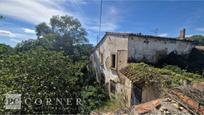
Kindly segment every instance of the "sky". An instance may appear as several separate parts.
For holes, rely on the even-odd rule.
[[[179,32],[182,28],[186,28],[186,32],[187,36],[189,36],[197,34],[204,35],[204,2],[185,1],[169,0],[156,0],[152,1],[148,0],[103,0],[102,8],[102,12],[101,29],[100,39],[102,38],[105,32],[123,32],[140,33],[144,34],[161,36],[170,37],[178,37]],[[97,40],[99,27],[100,7],[100,0],[0,0],[0,15],[6,17],[2,20],[0,20],[0,43],[8,44],[13,47],[18,43],[25,40],[32,39],[37,39],[35,31],[35,26],[42,22],[45,22],[49,24],[49,19],[54,15],[67,15],[72,16],[78,19],[81,23],[88,33],[87,38],[89,39],[89,43],[96,44]]]

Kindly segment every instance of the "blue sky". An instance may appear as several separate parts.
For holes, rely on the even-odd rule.
[[[148,1],[126,0],[103,0],[102,23],[102,27],[101,29],[102,33],[100,39],[106,31],[123,32],[128,32],[139,33],[162,36],[177,37],[179,33],[182,28],[187,28],[187,37],[196,34],[204,34],[204,2],[198,2],[188,1],[188,2],[172,0],[168,1]],[[88,34],[87,38],[88,38],[90,43],[96,44],[97,40],[99,21],[99,16],[100,0],[0,0],[0,15],[4,15],[5,19],[0,21],[0,43],[10,44],[8,45],[14,46],[23,40],[32,39],[36,39],[35,30],[35,26],[42,22],[49,22],[50,17],[54,15],[68,15],[73,16],[79,19],[83,26],[87,30]]]

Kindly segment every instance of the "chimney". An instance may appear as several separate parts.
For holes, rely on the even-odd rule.
[[[185,30],[186,32],[185,28],[181,30],[179,35],[178,39],[183,40],[185,39]]]

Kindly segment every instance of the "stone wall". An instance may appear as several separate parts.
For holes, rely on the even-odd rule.
[[[135,36],[121,36],[105,35],[105,38],[96,47],[94,51],[90,57],[95,74],[96,72],[97,81],[103,85],[105,85],[108,91],[110,96],[111,96],[110,87],[111,79],[116,85],[115,84],[116,94],[114,95],[123,95],[126,100],[127,106],[131,106],[132,84],[132,82],[126,77],[119,72],[120,69],[128,65],[128,61],[141,61],[153,63],[156,63],[158,59],[173,52],[177,52],[177,54],[186,54],[190,52],[193,46],[191,42],[175,40],[167,40],[151,38],[146,38]],[[145,102],[154,99],[160,95],[159,90],[158,90],[154,87],[148,87],[144,86],[142,90],[142,102]],[[110,55],[115,54],[116,58],[115,59],[115,68],[111,67],[112,56]],[[103,82],[101,81],[105,81],[105,83]]]
[[[184,41],[168,40],[170,39],[166,40],[165,41],[165,37],[164,40],[153,38],[132,37],[131,37],[130,37],[128,41],[128,57],[129,61],[143,61],[152,63],[156,63],[158,60],[160,58],[171,53],[171,52],[175,52],[180,55],[184,54],[188,54],[191,50],[193,46],[191,42]]]
[[[160,84],[156,83],[152,83],[152,84],[147,85],[149,86],[144,86],[142,89],[142,103],[146,102],[159,98],[162,94],[162,92]]]
[[[102,72],[105,76],[105,83],[109,91],[110,87],[110,80],[112,80],[116,82],[119,82],[118,73],[117,71],[119,66],[120,67],[123,66],[127,61],[128,40],[128,38],[127,37],[119,36],[104,36],[106,37],[102,44],[98,47],[95,50],[92,54],[90,59],[92,62],[93,68],[95,68],[96,76],[97,76],[97,80],[100,81],[101,74]],[[111,68],[111,54],[116,54],[116,68]],[[117,85],[117,89],[119,90],[120,88],[121,87]],[[103,58],[103,62],[101,62],[101,58]],[[120,57],[117,56],[119,55]],[[124,58],[126,59],[123,59]],[[119,60],[121,61],[118,61]]]
[[[132,88],[132,82],[125,76],[121,73],[119,71],[119,77],[121,81],[120,85],[121,89],[121,93],[118,95],[120,95],[127,101],[125,102],[127,107],[130,107],[131,106],[131,102]]]

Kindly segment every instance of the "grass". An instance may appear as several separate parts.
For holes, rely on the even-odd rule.
[[[118,97],[116,98],[115,96],[114,98],[105,102],[105,104],[100,107],[95,111],[100,112],[111,112],[115,111],[119,109],[123,109],[127,108],[127,107],[123,101],[122,97]]]

